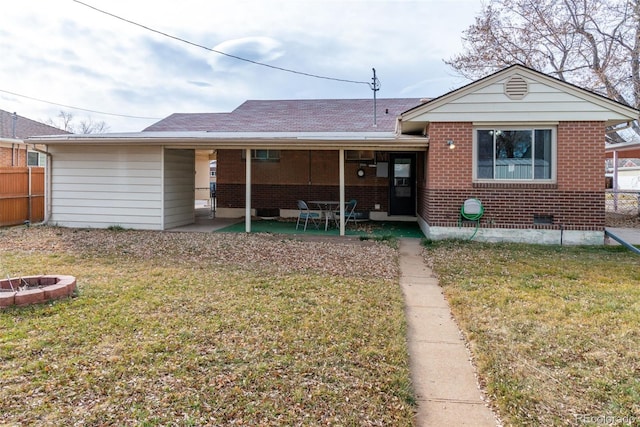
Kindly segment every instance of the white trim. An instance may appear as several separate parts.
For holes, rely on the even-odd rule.
[[[345,236],[345,205],[346,201],[345,190],[345,150],[340,148],[339,153],[339,199],[340,203],[339,207],[340,219],[340,236]]]
[[[251,230],[251,168],[252,170],[251,149],[246,149],[245,153],[246,157],[245,168],[245,184],[245,231],[250,234]]]
[[[30,138],[28,143],[47,145],[97,145],[156,146],[161,145],[166,148],[189,149],[248,149],[299,150],[338,150],[342,148],[352,150],[374,150],[423,151],[428,145],[428,138],[422,136],[400,135],[390,132],[319,133],[303,132],[296,133],[256,132],[219,133],[211,132],[139,132],[137,133],[127,133],[43,136]]]
[[[525,125],[521,121],[516,122],[506,121],[475,121],[471,123],[473,126],[482,127],[489,127],[512,126],[521,126],[519,125],[527,126],[537,126],[541,127],[548,126],[558,126],[560,122],[558,121],[545,121],[531,122],[527,121]]]
[[[166,159],[165,155],[166,151],[166,147],[160,151],[160,197],[160,229],[165,231],[166,227],[166,220],[165,216],[166,208],[165,210],[166,192],[165,174],[166,166]]]
[[[496,126],[474,126],[472,140],[472,183],[505,183],[520,184],[524,183],[541,184],[553,184],[557,183],[558,156],[557,155],[557,126],[532,126],[524,125],[505,124]],[[533,131],[538,130],[551,130],[552,145],[551,150],[551,179],[502,179],[494,178],[490,179],[484,178],[478,178],[477,149],[478,149],[477,130],[494,130],[497,128],[502,128],[502,130],[529,130]],[[534,152],[531,156],[535,157]]]

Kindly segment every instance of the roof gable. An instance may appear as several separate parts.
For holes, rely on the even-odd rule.
[[[459,121],[470,122],[596,121],[604,121],[611,125],[637,119],[639,112],[632,108],[594,93],[520,65],[514,65],[407,111],[402,114],[403,129],[415,127],[419,123],[439,121],[455,122]]]
[[[383,98],[376,101],[376,126],[374,126],[374,104],[372,99],[271,100],[248,100],[230,113],[210,113],[174,114],[148,127],[143,131],[198,131],[221,132],[394,132],[397,117],[404,111],[421,103],[419,98],[401,98],[387,99]]]

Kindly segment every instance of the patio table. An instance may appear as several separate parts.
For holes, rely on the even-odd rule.
[[[340,201],[325,201],[319,200],[321,201],[311,201],[309,202],[317,207],[322,213],[325,219],[325,231],[328,231],[329,219],[335,222],[338,222],[335,215],[335,211],[340,207]]]

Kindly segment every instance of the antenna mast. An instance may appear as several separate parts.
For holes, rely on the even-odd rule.
[[[373,91],[374,109],[374,122],[373,126],[377,128],[377,103],[376,92],[380,90],[380,82],[376,76],[376,72],[375,68],[372,68],[373,73],[372,82],[370,85],[371,90]]]

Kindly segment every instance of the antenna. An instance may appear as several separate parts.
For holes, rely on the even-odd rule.
[[[373,91],[374,109],[374,121],[373,126],[377,128],[377,105],[376,92],[380,90],[380,82],[378,78],[376,76],[376,72],[375,68],[372,68],[373,73],[372,82],[370,85],[371,90]]]

